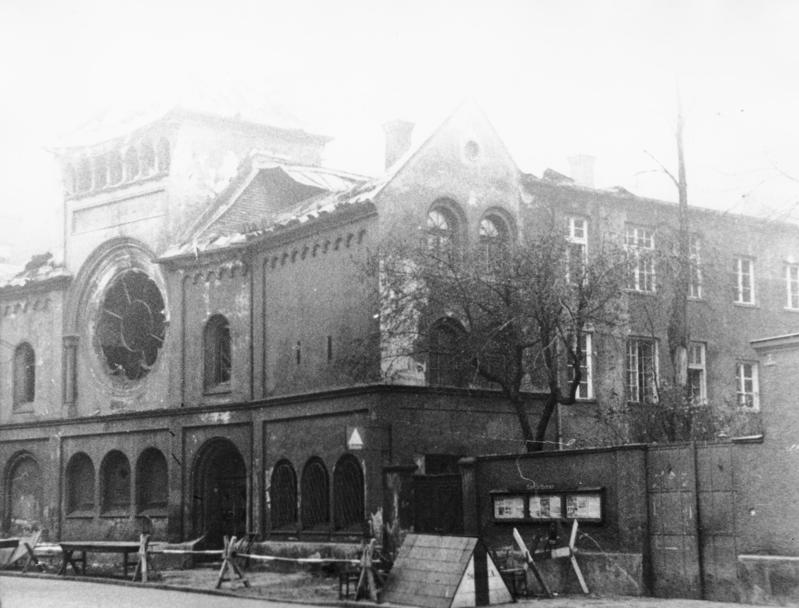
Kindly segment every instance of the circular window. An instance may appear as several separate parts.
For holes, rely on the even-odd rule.
[[[164,340],[166,325],[164,300],[158,287],[144,272],[137,270],[128,270],[116,277],[110,284],[105,293],[99,313],[96,328],[96,341],[110,375],[118,379],[137,380],[144,377],[155,363]]]
[[[465,143],[464,149],[464,155],[467,160],[472,161],[476,161],[480,154],[480,147],[478,143],[474,140],[470,140]]]

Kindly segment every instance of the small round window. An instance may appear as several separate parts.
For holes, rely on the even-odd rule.
[[[472,161],[477,160],[480,154],[480,147],[478,143],[473,140],[468,140],[464,146],[464,155],[467,160]]]
[[[137,380],[143,378],[154,365],[164,340],[166,325],[163,296],[155,283],[143,271],[129,270],[115,277],[107,289],[99,312],[96,329],[96,340],[110,376],[124,380]]]

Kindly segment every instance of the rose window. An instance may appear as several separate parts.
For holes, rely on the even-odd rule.
[[[111,376],[129,380],[137,380],[144,377],[155,363],[164,340],[166,325],[163,297],[157,286],[144,272],[130,269],[114,279],[108,288],[99,311],[96,333],[97,341]]]

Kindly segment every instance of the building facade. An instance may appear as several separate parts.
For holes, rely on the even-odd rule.
[[[325,136],[178,109],[84,138],[58,151],[65,181],[63,262],[40,255],[0,290],[0,450],[2,526],[11,533],[32,527],[46,529],[51,538],[122,538],[135,533],[141,515],[152,520],[156,535],[171,540],[205,535],[215,545],[223,534],[255,533],[275,539],[344,540],[361,536],[365,522],[395,522],[400,514],[390,499],[391,470],[454,473],[461,455],[516,452],[523,445],[514,411],[497,391],[461,385],[433,353],[391,361],[381,340],[377,277],[365,271],[380,243],[390,236],[478,241],[488,232],[520,238],[536,223],[538,203],[558,209],[566,238],[586,257],[605,239],[615,239],[637,255],[625,298],[629,319],[620,335],[590,336],[578,404],[561,408],[552,442],[591,445],[611,440],[596,424],[596,412],[608,403],[646,401],[669,373],[663,350],[669,275],[654,252],[667,250],[677,222],[676,206],[615,191],[597,190],[550,173],[540,179],[520,172],[485,117],[467,102],[416,148],[409,148],[411,125],[397,121],[387,127],[387,173],[374,179],[321,167]],[[749,339],[787,332],[799,313],[799,230],[791,226],[692,209],[694,274],[690,303],[689,375],[698,401],[758,412],[758,361]],[[541,404],[530,394],[531,418]]]

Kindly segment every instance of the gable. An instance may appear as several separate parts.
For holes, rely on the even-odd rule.
[[[460,107],[425,141],[394,168],[385,184],[375,196],[374,200],[380,214],[386,219],[387,227],[406,220],[409,213],[417,221],[423,221],[429,207],[436,199],[446,197],[458,203],[472,224],[472,216],[478,217],[490,207],[502,207],[515,216],[518,211],[520,173],[498,134],[479,108],[473,103],[467,102]]]

